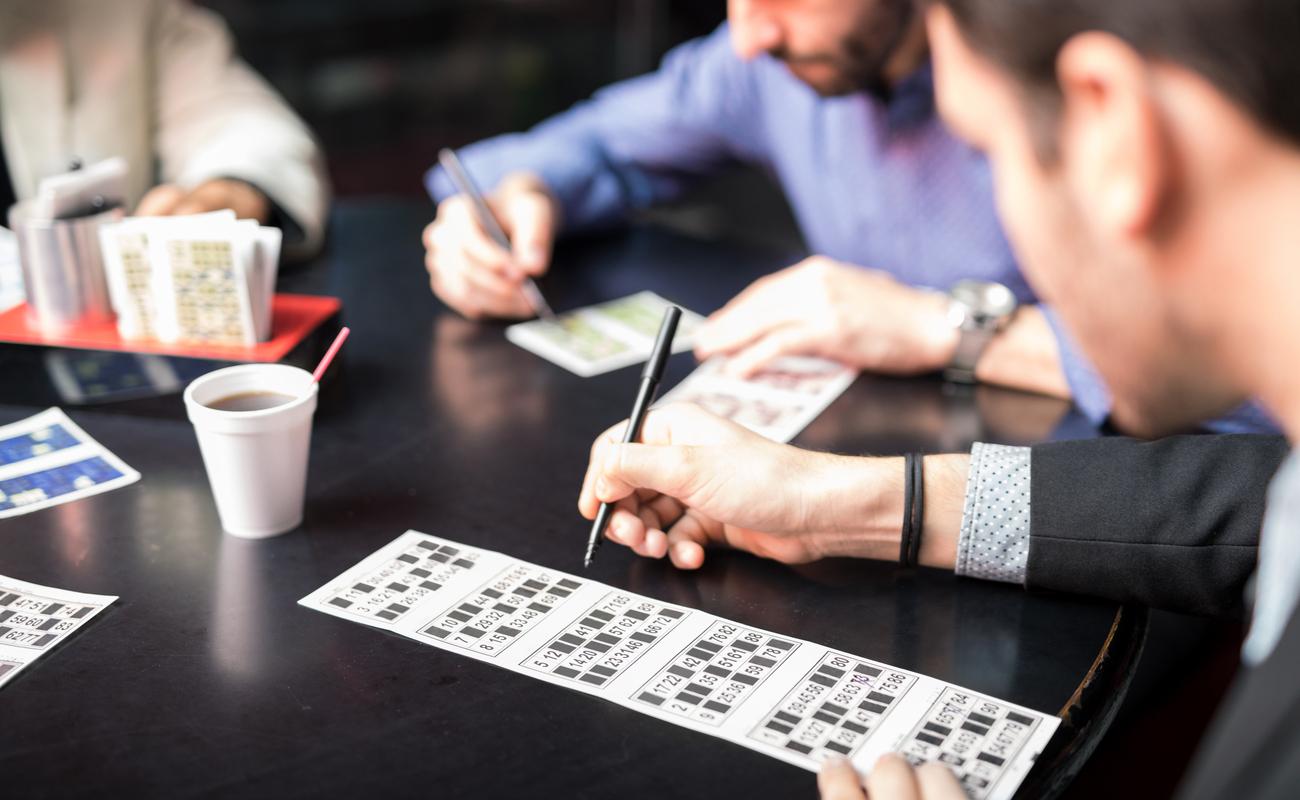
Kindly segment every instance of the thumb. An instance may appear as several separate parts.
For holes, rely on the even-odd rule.
[[[700,449],[690,446],[667,446],[632,443],[607,446],[595,488],[597,499],[603,502],[614,502],[628,496],[638,489],[648,489],[679,500],[688,501],[701,474]]]
[[[537,191],[526,191],[509,196],[504,203],[504,216],[512,244],[512,255],[518,267],[531,276],[539,276],[547,272],[554,237],[555,211],[549,198]]]

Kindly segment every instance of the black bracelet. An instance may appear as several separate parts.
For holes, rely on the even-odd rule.
[[[904,475],[903,516],[900,540],[899,564],[905,567],[911,565],[910,560],[912,551],[913,525],[913,512],[915,485],[915,455],[909,453],[904,456]]]
[[[915,566],[919,564],[919,554],[923,532],[924,510],[924,477],[923,473],[924,457],[921,453],[911,454],[912,465],[914,470],[913,483],[913,495],[914,501],[911,507],[911,525],[912,533],[910,539],[909,566]]]

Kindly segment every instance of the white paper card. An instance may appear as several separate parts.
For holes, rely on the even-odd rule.
[[[510,341],[582,377],[589,377],[643,362],[650,356],[665,310],[670,302],[652,292],[645,291],[620,299],[560,314],[557,323],[539,319],[510,326],[505,333]],[[673,353],[691,349],[694,332],[704,320],[699,314],[683,309],[674,341]]]
[[[37,415],[0,428],[0,519],[18,515],[69,502],[134,483],[140,475],[84,432],[58,408],[51,408]]]
[[[818,358],[788,356],[776,360],[769,367],[747,379],[730,377],[724,373],[725,358],[714,358],[706,361],[658,401],[657,405],[676,402],[694,403],[713,413],[733,421],[775,441],[788,443],[850,386],[856,377],[855,371],[836,362]]]
[[[822,761],[836,755],[848,758],[865,773],[883,752],[898,751],[914,763],[939,760],[955,772],[972,798],[1010,799],[1056,729],[1059,719],[922,675],[515,559],[410,530],[302,600],[302,605],[614,702],[637,711],[745,746],[805,769],[816,770]]]
[[[111,603],[118,597],[79,593],[37,585],[0,575],[0,688],[15,677],[23,669],[56,647]]]

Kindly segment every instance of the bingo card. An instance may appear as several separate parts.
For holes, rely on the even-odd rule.
[[[560,314],[555,322],[539,319],[510,326],[505,333],[510,341],[583,377],[589,377],[642,362],[650,356],[664,311],[670,302],[648,290],[616,300]],[[704,320],[699,315],[683,309],[672,352],[683,352],[691,348],[693,333]]]
[[[0,688],[16,676],[20,671],[50,651],[114,601],[117,597],[79,593],[41,586],[0,575]]]
[[[731,741],[811,771],[829,757],[846,757],[865,773],[882,753],[895,750],[914,763],[938,761],[954,772],[972,799],[1010,799],[1057,728],[1058,718],[895,667],[511,558],[410,530],[300,601],[302,605],[614,702],[665,721]]]
[[[856,377],[856,371],[836,362],[814,357],[788,356],[779,359],[746,380],[730,376],[724,372],[725,359],[719,357],[707,360],[659,401],[659,405],[676,402],[693,403],[775,441],[789,442],[850,386]]]
[[[86,434],[58,408],[52,408],[32,417],[0,428],[0,519],[30,512],[125,486],[139,480],[139,474]]]

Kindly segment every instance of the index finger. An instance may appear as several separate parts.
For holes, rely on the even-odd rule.
[[[798,319],[797,307],[779,291],[779,285],[762,279],[749,287],[707,318],[696,334],[696,353],[701,359],[713,355],[731,353],[766,335],[776,328]]]
[[[625,420],[606,430],[595,439],[589,451],[589,460],[580,491],[578,503],[579,512],[586,518],[593,519],[601,503],[595,497],[595,484],[603,459],[603,453],[605,448],[622,440],[629,421]]]

